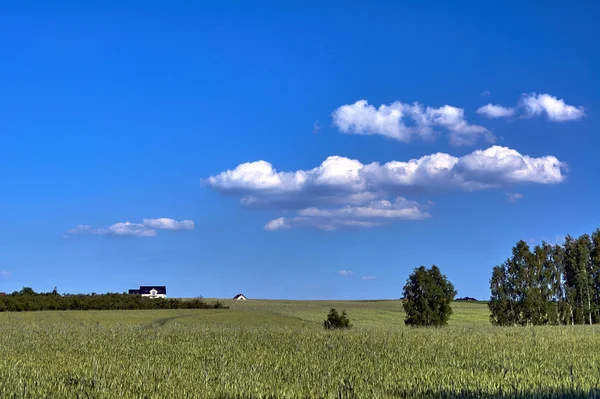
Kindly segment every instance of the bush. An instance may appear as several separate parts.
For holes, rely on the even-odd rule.
[[[324,323],[324,329],[346,329],[352,327],[345,311],[342,311],[341,316],[336,309],[332,308],[331,309]]]
[[[406,313],[405,324],[412,326],[442,326],[446,325],[450,315],[452,314],[450,303],[454,298],[457,293],[453,286],[441,272],[437,266],[433,265],[430,269],[426,269],[423,265],[415,269],[413,273],[409,277],[403,291],[404,295],[403,307]]]
[[[139,295],[117,294],[110,293],[106,294],[95,294],[89,295],[79,294],[75,295],[69,294],[59,295],[56,289],[50,293],[37,293],[30,288],[26,287],[19,292],[0,297],[0,312],[11,311],[17,312],[24,311],[65,310],[137,310],[160,309],[222,309],[226,308],[219,300],[209,304],[200,298],[189,300],[150,298]]]

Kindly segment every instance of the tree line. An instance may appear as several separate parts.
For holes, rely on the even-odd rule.
[[[490,281],[491,297],[488,305],[490,310],[492,323],[498,325],[559,325],[592,324],[600,323],[600,228],[591,235],[585,234],[577,238],[567,236],[562,245],[551,245],[544,242],[531,249],[526,242],[520,240],[512,249],[512,256],[502,264],[494,267]]]
[[[16,291],[11,294],[0,296],[0,312],[42,311],[47,310],[141,310],[164,309],[219,309],[226,308],[221,302],[217,301],[209,303],[200,298],[187,300],[160,298],[151,298],[134,295],[113,293],[101,294],[60,294],[56,291],[38,293],[29,287],[25,287],[20,291]]]

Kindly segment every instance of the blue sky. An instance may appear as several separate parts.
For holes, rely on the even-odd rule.
[[[488,298],[491,268],[506,259],[517,240],[558,242],[565,234],[579,235],[599,228],[597,167],[600,78],[599,6],[592,2],[433,2],[219,2],[170,2],[54,2],[17,2],[2,6],[0,33],[0,292],[28,287],[65,292],[120,292],[139,285],[167,284],[170,296],[231,297],[240,292],[251,298],[327,299],[398,298],[409,273],[420,265],[437,264],[463,295]]]

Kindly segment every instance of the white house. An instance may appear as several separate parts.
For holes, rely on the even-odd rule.
[[[140,295],[144,297],[155,298],[166,298],[166,286],[142,286],[136,290],[129,290],[129,294]]]
[[[237,295],[232,299],[239,300],[247,300],[247,299],[243,294],[239,294]]]

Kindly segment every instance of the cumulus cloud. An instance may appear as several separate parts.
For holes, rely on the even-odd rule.
[[[550,121],[560,122],[580,119],[585,116],[585,112],[584,108],[580,106],[578,107],[566,104],[565,101],[549,94],[540,94],[532,93],[523,97],[520,104],[527,116],[537,116],[545,114]]]
[[[438,153],[407,161],[391,161],[384,164],[377,163],[363,164],[357,160],[336,156],[329,157],[314,169],[279,172],[268,162],[260,161],[241,164],[234,169],[222,172],[203,181],[207,185],[219,193],[240,197],[241,204],[245,207],[293,211],[292,215],[273,220],[264,227],[268,230],[276,230],[298,226],[316,227],[325,230],[333,230],[340,227],[374,227],[393,220],[417,220],[431,217],[425,210],[431,204],[423,205],[406,199],[405,195],[455,190],[470,191],[497,188],[505,188],[525,184],[556,184],[563,181],[565,164],[553,156],[531,157],[506,147],[494,146],[484,150],[478,150],[461,157]]]
[[[549,94],[542,94],[530,93],[522,96],[516,107],[512,108],[499,105],[488,104],[479,108],[476,113],[491,118],[504,118],[513,116],[518,113],[521,117],[532,117],[545,115],[550,121],[557,122],[576,120],[583,118],[585,115],[585,109],[579,105],[578,107],[566,104],[565,101]]]
[[[428,140],[434,138],[434,128],[442,128],[448,130],[451,144],[458,145],[465,145],[474,143],[480,136],[493,143],[496,139],[485,127],[467,123],[464,117],[464,109],[446,105],[439,108],[425,107],[418,103],[408,104],[397,101],[387,105],[383,104],[376,108],[363,99],[352,104],[342,105],[332,113],[333,123],[342,133],[365,135],[380,135],[407,143],[415,137]]]
[[[286,221],[286,219],[282,217],[280,217],[269,222],[264,226],[265,230],[271,231],[283,229],[287,229],[291,227]]]
[[[483,115],[490,118],[496,118],[509,117],[515,114],[515,108],[509,108],[503,107],[499,105],[487,104],[487,105],[480,107],[477,111],[478,114]]]
[[[345,276],[350,276],[354,274],[351,270],[341,270],[337,273],[340,275],[343,276],[347,277]]]
[[[192,230],[194,227],[194,222],[190,220],[177,221],[169,218],[160,218],[156,219],[144,219],[143,223],[121,222],[116,223],[104,228],[96,228],[89,225],[80,225],[67,231],[66,238],[76,235],[80,235],[89,234],[101,236],[112,236],[117,237],[121,236],[138,237],[155,237],[157,234],[157,230],[168,230],[172,231],[185,230]]]
[[[0,279],[8,279],[12,277],[11,273],[5,270],[0,270]]]
[[[513,203],[516,202],[524,197],[523,194],[519,193],[513,193],[507,192],[506,194],[505,192],[508,201]]]

